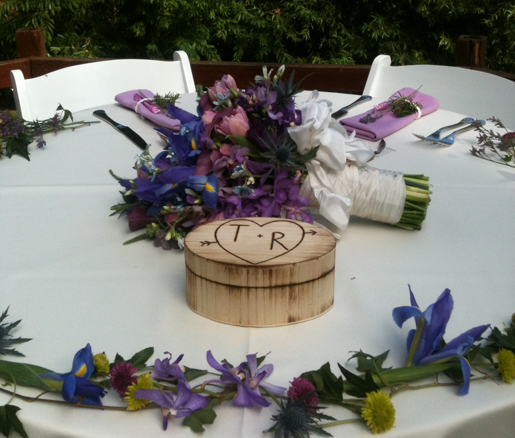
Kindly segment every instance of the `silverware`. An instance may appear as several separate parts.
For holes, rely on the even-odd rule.
[[[459,134],[470,130],[476,128],[479,123],[481,126],[485,125],[485,121],[483,120],[476,120],[475,123],[471,124],[470,125],[455,131],[449,135],[439,140],[439,144],[451,145],[453,144],[455,140],[455,136]]]
[[[364,95],[359,98],[354,102],[346,106],[331,114],[332,118],[338,119],[342,117],[347,114],[350,109],[360,104],[370,100],[372,99],[372,97],[368,95]]]
[[[412,134],[422,140],[439,143],[442,132],[448,131],[459,127],[465,124],[471,124],[476,119],[468,117],[463,119],[459,122],[455,124],[442,127],[433,133],[425,137],[417,134]]]
[[[379,144],[378,150],[374,152],[375,156],[379,155],[385,148],[386,144],[387,143],[383,140],[385,139],[381,139],[380,143]]]
[[[146,150],[149,145],[145,141],[145,140],[130,128],[124,125],[122,125],[116,122],[109,117],[104,110],[97,110],[93,112],[93,115],[97,117],[111,125],[120,132],[124,135],[135,144],[142,150]]]

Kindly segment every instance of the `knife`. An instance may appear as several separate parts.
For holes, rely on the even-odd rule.
[[[111,125],[116,129],[123,134],[134,143],[143,151],[147,149],[148,145],[145,140],[130,128],[126,126],[120,124],[116,122],[109,117],[104,110],[97,110],[93,112],[93,115],[105,121]]]
[[[372,97],[368,95],[363,95],[358,99],[354,102],[346,106],[335,112],[331,115],[333,118],[338,119],[342,117],[348,113],[348,110],[362,103],[363,103],[372,99]]]

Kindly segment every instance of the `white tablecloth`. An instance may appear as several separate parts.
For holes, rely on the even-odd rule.
[[[409,232],[384,224],[354,218],[338,243],[334,308],[318,319],[295,325],[265,329],[243,328],[217,323],[193,313],[186,304],[184,253],[157,249],[148,240],[124,247],[121,243],[137,234],[129,232],[126,221],[110,217],[109,207],[120,201],[118,183],[107,173],[111,169],[120,176],[134,177],[133,167],[138,148],[106,123],[46,136],[47,146],[41,151],[30,145],[31,163],[17,156],[0,162],[0,311],[10,306],[10,320],[23,319],[15,335],[34,338],[31,342],[19,346],[27,361],[60,372],[69,372],[74,353],[90,342],[94,353],[105,351],[111,362],[117,352],[127,358],[144,347],[154,346],[155,358],[186,353],[182,363],[190,367],[207,369],[206,351],[211,349],[216,359],[239,363],[250,353],[270,353],[266,359],[276,367],[268,382],[283,386],[304,371],[317,369],[328,360],[338,376],[337,363],[345,364],[352,351],[361,349],[374,355],[390,349],[387,366],[402,366],[406,357],[405,344],[408,328],[399,329],[390,317],[393,307],[409,304],[408,282],[423,309],[435,300],[446,287],[450,288],[456,304],[446,334],[447,341],[474,326],[487,323],[501,327],[515,311],[514,264],[515,170],[474,158],[469,151],[475,137],[473,132],[461,136],[452,147],[444,148],[419,142],[411,133],[429,134],[441,126],[459,121],[463,116],[439,110],[386,139],[388,149],[373,162],[374,167],[429,175],[434,193],[422,231]],[[388,437],[512,437],[515,426],[515,386],[485,381],[471,384],[469,396],[458,397],[456,386],[406,392],[392,398],[397,412],[396,425]],[[68,408],[14,400],[22,409],[19,415],[30,437],[67,438],[164,437],[159,409],[131,413]],[[206,437],[257,437],[272,424],[273,407],[260,410],[223,406],[217,409],[218,419],[206,427]],[[130,111],[113,104],[102,108],[115,120],[132,128],[151,143],[153,156],[163,148],[151,125]],[[328,429],[335,437],[363,437],[371,435],[365,424],[351,424]],[[198,436],[174,419],[165,434],[181,437]],[[353,101],[356,96],[320,93],[333,101],[335,109]],[[354,417],[349,411],[330,408],[328,413],[341,419]],[[194,98],[186,95],[180,105],[193,112]],[[96,120],[88,110],[74,115],[76,120]],[[115,393],[104,398],[104,405],[119,404]],[[374,101],[351,111],[351,115],[366,110]],[[8,401],[8,395],[0,394],[0,405]],[[23,394],[32,393],[24,388],[17,389]]]

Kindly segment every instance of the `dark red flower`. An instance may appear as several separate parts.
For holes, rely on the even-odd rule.
[[[304,400],[304,404],[310,406],[318,406],[318,396],[312,383],[306,379],[302,378],[294,378],[288,391],[287,394],[291,399],[294,402],[309,393],[313,392],[314,394]],[[309,411],[313,413],[316,412],[316,409],[310,409]]]
[[[121,398],[125,397],[128,387],[137,381],[137,376],[135,375],[137,368],[132,366],[130,362],[121,362],[116,365],[110,372],[110,379],[111,387],[118,393]]]

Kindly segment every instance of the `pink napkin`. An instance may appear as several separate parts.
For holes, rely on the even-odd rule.
[[[155,94],[148,90],[143,89],[141,90],[134,90],[122,93],[115,96],[115,100],[122,105],[131,109],[136,109],[137,105],[137,112],[157,125],[166,128],[176,131],[180,129],[180,121],[176,119],[172,118],[161,112],[147,101],[143,101],[138,106],[138,102],[142,100],[142,98],[153,98]]]
[[[418,112],[404,117],[397,117],[390,110],[374,122],[370,122],[366,124],[359,121],[372,111],[372,109],[362,114],[341,120],[340,124],[346,128],[349,133],[356,130],[356,137],[372,141],[377,141],[407,126],[419,117]],[[411,88],[403,88],[392,95],[390,99],[402,95],[407,97],[413,93],[412,100],[421,104],[421,116],[426,115],[438,109],[439,105],[438,101],[433,97],[422,93]]]

